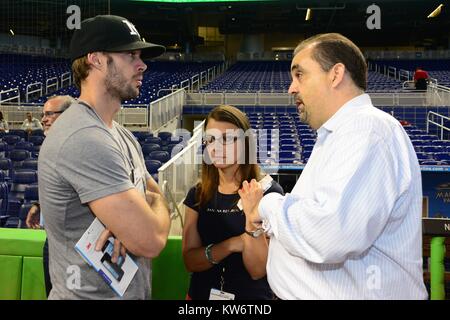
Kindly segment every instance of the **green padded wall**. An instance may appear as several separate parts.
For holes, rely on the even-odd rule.
[[[152,261],[152,299],[157,300],[184,300],[186,296],[188,288],[190,276],[184,266],[182,255],[182,241],[181,236],[170,236],[164,249],[159,256]]]
[[[21,288],[21,300],[46,300],[46,296],[44,276],[43,263],[43,258],[39,257],[24,257],[23,260],[22,285]]]
[[[22,267],[22,262],[23,258],[19,256],[0,255],[0,300],[19,300],[21,297]]]
[[[41,230],[0,228],[0,255],[27,256],[42,257],[43,246],[46,238],[46,234],[45,231]]]
[[[5,229],[0,228],[0,299],[18,299],[31,300],[46,299],[43,273],[42,256],[42,249],[46,236],[45,231],[40,230],[20,229]],[[185,270],[181,251],[182,241],[180,236],[171,236],[168,240],[165,248],[157,258],[153,259],[152,265],[153,269],[152,276],[152,299],[185,299],[189,282],[189,273]]]

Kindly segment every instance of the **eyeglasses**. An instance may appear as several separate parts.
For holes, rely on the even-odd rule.
[[[62,111],[47,111],[41,114],[42,119],[44,116],[47,117],[54,116],[52,115],[58,114],[64,112]]]
[[[209,145],[217,141],[221,144],[224,145],[228,145],[232,144],[237,141],[238,137],[238,136],[230,134],[223,134],[222,136],[206,135],[205,136],[203,140],[203,142],[205,145]]]

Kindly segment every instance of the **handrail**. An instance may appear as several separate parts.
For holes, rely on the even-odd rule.
[[[170,219],[173,220],[174,220],[177,215],[180,219],[180,221],[182,229],[184,228],[184,220],[174,197],[171,189],[167,180],[166,179],[163,183],[163,187],[162,188],[163,194],[166,194],[166,190],[169,195],[169,202],[170,204],[171,202],[175,209],[175,212],[171,213],[170,214]]]
[[[162,89],[158,90],[157,94],[158,98],[160,96],[160,92],[169,91],[172,93],[178,90],[179,90],[179,89],[175,87],[175,89],[173,86],[172,88]],[[176,86],[175,84],[174,86]]]
[[[26,93],[25,96],[26,102],[29,102],[29,96],[34,93],[39,92],[41,97],[43,95],[42,82],[37,82],[27,85],[26,89]],[[39,89],[31,90],[30,92],[31,87],[36,86],[34,85],[38,85],[40,86]]]
[[[441,138],[439,139],[443,140],[444,134],[443,136],[444,130],[445,130],[450,132],[450,128],[446,127],[444,124],[444,119],[446,120],[450,120],[450,117],[445,116],[434,112],[433,111],[429,111],[427,115],[427,118],[426,129],[429,134],[429,125],[430,123],[435,125],[441,128],[440,130],[441,132]],[[438,123],[430,119],[430,115],[436,116],[440,118],[441,119],[441,123]]]
[[[12,88],[7,90],[1,91],[0,92],[0,104],[2,104],[2,103],[17,99],[18,100],[18,104],[20,104],[20,91],[18,87],[14,88]],[[15,96],[3,99],[1,98],[2,94],[5,94],[11,92],[15,92],[13,91],[17,91],[17,95]]]
[[[194,139],[198,133],[198,132],[202,132],[203,130],[204,125],[206,121],[207,120],[203,120],[201,123],[196,126],[193,130],[193,134],[189,141],[189,142],[194,141]]]
[[[61,88],[65,87],[64,86],[64,84],[67,80],[68,82],[69,87],[72,83],[72,79],[71,72],[68,72],[61,74],[60,79]]]
[[[177,214],[180,218],[182,228],[184,224],[182,215],[177,205],[183,200],[179,197],[174,196],[174,192],[179,195],[179,190],[184,188],[188,185],[192,185],[197,178],[199,170],[199,164],[202,162],[197,160],[197,151],[201,143],[201,139],[203,122],[196,127],[193,135],[187,142],[185,148],[171,158],[171,159],[158,169],[159,184],[164,193],[174,208],[174,212],[171,212],[171,219]],[[194,164],[194,168],[189,168],[187,167]],[[196,139],[200,137],[200,141]],[[181,168],[177,167],[181,165]]]
[[[183,81],[180,84],[180,88],[182,89],[189,90],[190,83],[189,79],[187,79]],[[186,84],[187,82],[187,86]]]
[[[402,90],[411,89],[411,88],[415,88],[414,83],[414,81],[412,80],[407,80],[402,83]]]
[[[200,81],[201,87],[205,85],[207,81],[207,73],[206,71],[202,71],[200,74]]]
[[[53,87],[57,87],[56,88],[57,91],[59,87],[58,79],[57,77],[53,77],[46,80],[46,89],[45,91],[47,95],[49,92],[49,88]],[[53,83],[49,84],[50,82],[51,81],[56,81]]]
[[[163,89],[159,90],[173,91],[173,92],[158,99],[152,102],[148,106],[148,126],[151,130],[155,130],[165,123],[160,123],[158,127],[153,127],[154,116],[154,112],[161,111],[155,115],[160,121],[163,114],[160,104],[169,101],[173,97],[180,94],[184,94],[185,90],[182,88],[175,91],[172,89]],[[182,106],[184,102],[184,99],[181,103],[176,105],[177,110],[181,114],[182,110]],[[166,103],[165,105],[168,109],[170,103]],[[168,119],[168,121],[172,120],[174,117],[170,118],[172,119]],[[168,113],[163,113],[166,114]],[[170,112],[169,115],[170,117]]]

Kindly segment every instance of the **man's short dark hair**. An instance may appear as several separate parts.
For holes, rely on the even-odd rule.
[[[323,70],[327,72],[337,63],[341,63],[345,65],[345,67],[356,86],[364,90],[367,90],[367,66],[366,61],[361,51],[352,41],[340,34],[336,33],[328,33],[313,36],[301,42],[294,51],[294,56],[309,45],[313,45],[312,58],[317,61]]]
[[[90,70],[90,66],[87,59],[87,55],[84,56],[79,58],[72,62],[72,70],[74,81],[75,86],[80,90],[81,90],[81,82],[85,80],[86,79],[88,75]]]

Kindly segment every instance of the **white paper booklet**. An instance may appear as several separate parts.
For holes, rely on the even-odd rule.
[[[96,218],[76,244],[75,248],[85,261],[97,271],[111,288],[121,297],[123,296],[136,273],[138,269],[137,265],[127,253],[126,257],[120,256],[117,262],[113,263],[111,260],[113,253],[114,238],[110,237],[103,247],[101,251],[95,251],[95,246],[97,241],[101,234],[105,229],[104,225]]]

